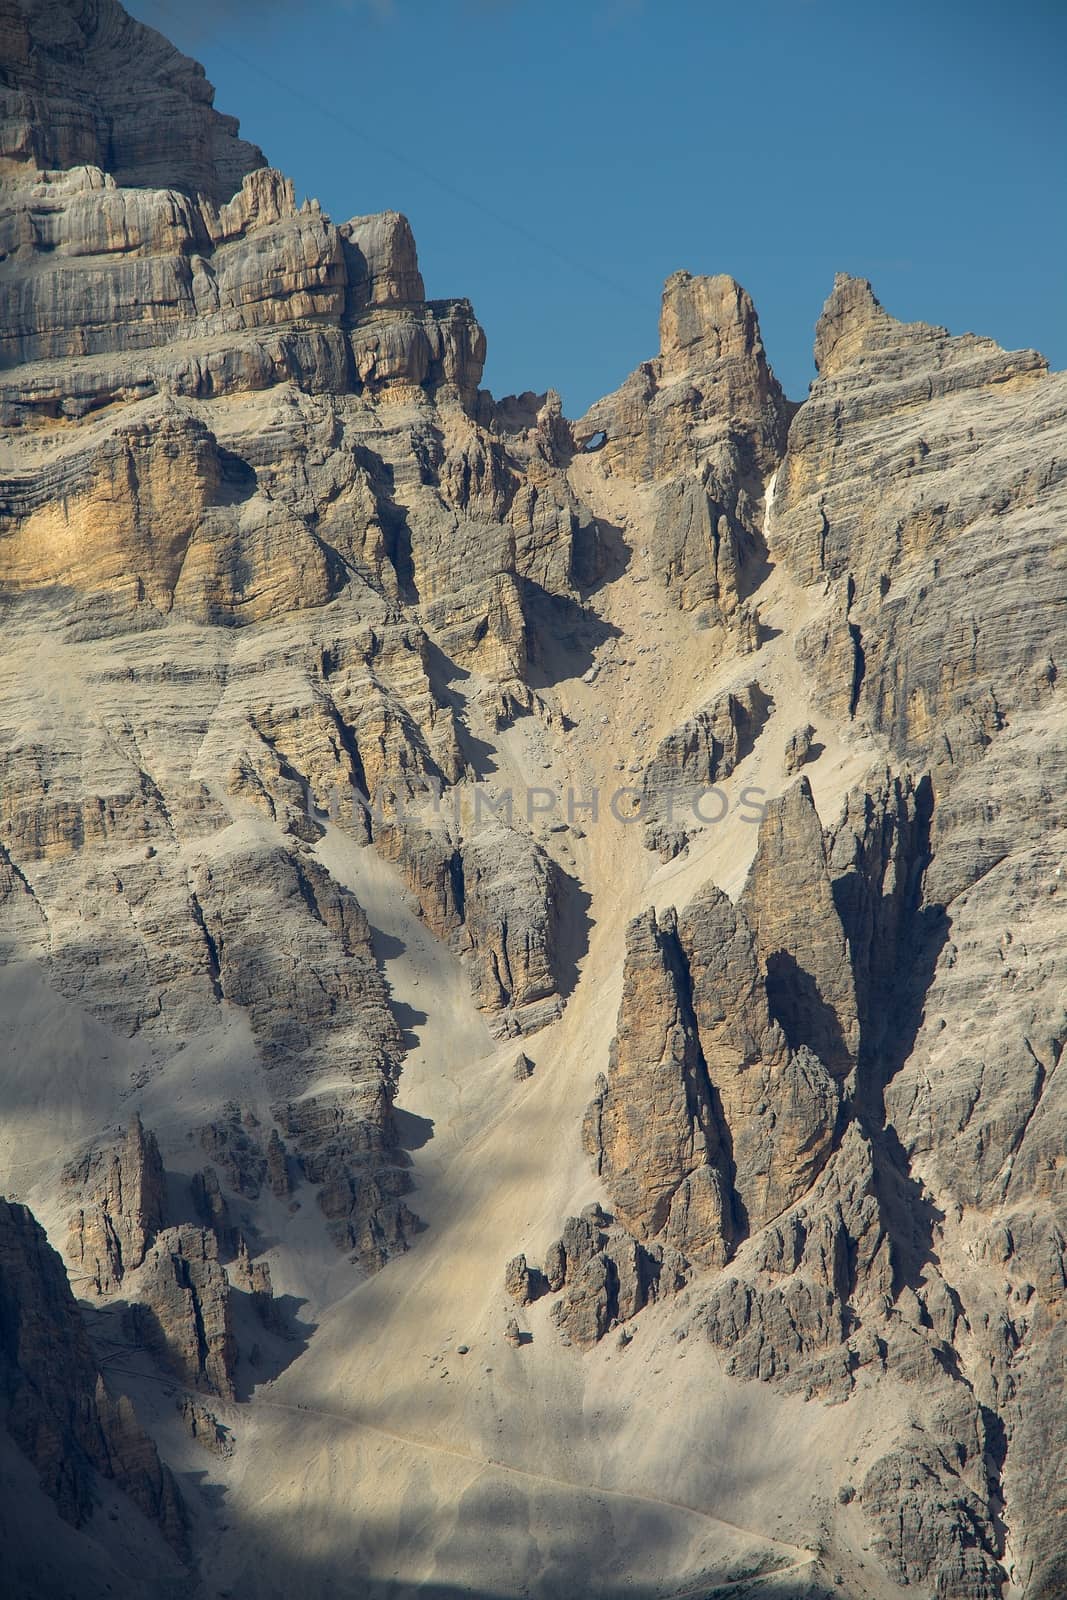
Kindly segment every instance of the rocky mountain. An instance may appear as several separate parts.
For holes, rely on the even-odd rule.
[[[1067,380],[1035,353],[892,318],[864,281],[838,277],[816,327],[817,379],[800,405],[779,388],[749,295],[730,278],[675,273],[664,287],[659,352],[576,422],[553,393],[495,398],[480,386],[486,341],[467,300],[427,300],[409,224],[396,212],[335,222],[241,138],[198,67],[110,0],[0,0],[0,605],[0,1002],[4,1023],[0,1136],[0,1519],[12,1597],[137,1595],[537,1598],[1058,1600],[1067,1590],[1065,1012]]]
[[[5,1431],[37,1472],[41,1489],[50,1497],[60,1518],[78,1528],[91,1519],[99,1478],[113,1480],[181,1558],[188,1558],[184,1506],[171,1472],[161,1464],[155,1446],[140,1428],[128,1398],[109,1394],[100,1364],[94,1356],[61,1259],[49,1245],[40,1226],[25,1207],[0,1200],[0,1288],[3,1296],[2,1369]],[[14,1564],[19,1580],[34,1585],[34,1573],[19,1568],[18,1551]]]

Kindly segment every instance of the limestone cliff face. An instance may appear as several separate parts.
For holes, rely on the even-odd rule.
[[[662,741],[642,775],[642,809],[646,845],[668,860],[685,848],[691,833],[699,831],[702,819],[713,820],[720,813],[721,801],[704,793],[730,776],[751,749],[767,718],[768,700],[755,679],[722,693]]]
[[[869,1361],[927,1386],[932,1406],[919,1438],[871,1467],[859,1497],[889,1571],[899,1583],[932,1580],[943,1594],[1000,1594],[1009,1564],[1029,1596],[1056,1593],[1058,1520],[1045,1471],[1024,1484],[1020,1462],[1041,1428],[1034,1375],[1048,1372],[1063,1281],[1062,1198],[1047,1133],[1058,1124],[1055,1068],[1063,1048],[1062,968],[1050,951],[1062,913],[1054,858],[1062,832],[1063,716],[1057,689],[1064,569],[1052,529],[1059,513],[1063,384],[1033,352],[1005,353],[990,341],[892,320],[863,283],[839,278],[817,330],[818,383],[792,420],[767,535],[771,553],[827,598],[822,616],[797,633],[794,652],[820,707],[927,768],[898,767],[848,795],[840,819],[824,830],[804,779],[770,803],[739,903],[707,890],[666,933],[675,942],[676,975],[662,993],[645,978],[644,923],[631,929],[619,1022],[609,1070],[588,1111],[585,1133],[618,1219],[646,1252],[663,1234],[657,1185],[676,1181],[664,1152],[689,1145],[694,1111],[659,1092],[664,1056],[655,1041],[690,1007],[684,1054],[718,1116],[717,1142],[704,1159],[727,1198],[709,1224],[730,1266],[712,1284],[695,1319],[737,1371],[810,1392],[847,1393]],[[1002,1494],[1013,1494],[1026,1570],[1007,1555],[993,1509]],[[1011,1228],[994,1249],[1004,1266],[989,1276],[990,1249],[977,1239],[1007,1210],[1024,1221],[1023,1266]],[[1021,1269],[1034,1310],[1001,1316]],[[978,1470],[945,1469],[946,1416],[958,1458]],[[947,1381],[956,1350],[965,1350],[968,1375]],[[617,1306],[602,1316],[603,1333],[626,1316]]]
[[[652,912],[632,924],[628,942],[629,1005],[625,1003],[606,1082],[589,1109],[583,1139],[614,1197],[621,1217],[641,1238],[663,1235],[687,1255],[705,1264],[722,1264],[734,1235],[729,1196],[723,1170],[726,1162],[722,1128],[701,1054],[684,960],[673,918],[661,926]]]
[[[240,137],[198,68],[108,0],[0,1],[6,60],[0,94],[0,602],[0,988],[11,1025],[3,1182],[29,1196],[65,1254],[82,1312],[28,1210],[0,1204],[0,1389],[7,1431],[68,1523],[83,1525],[108,1478],[236,1599],[357,1584],[392,1597],[410,1572],[444,1592],[635,1594],[670,1571],[687,1594],[761,1583],[769,1596],[1057,1600],[1063,1591],[1064,1010],[1063,538],[1067,388],[1038,355],[890,317],[863,281],[838,278],[816,329],[817,382],[799,407],[776,383],[750,297],[732,278],[675,273],[663,290],[659,352],[573,425],[553,392],[496,399],[480,388],[486,341],[468,301],[428,299],[409,223],[396,211],[335,222]],[[122,1375],[174,1468],[213,1478],[190,1512],[114,1380]],[[317,1552],[260,1511],[287,1505],[282,1478],[302,1484]],[[87,1332],[105,1325],[132,1368],[104,1381]],[[689,800],[714,785],[728,814],[694,816]]]
[[[104,1150],[94,1149],[65,1170],[64,1185],[77,1192],[80,1203],[71,1215],[68,1256],[79,1273],[90,1280],[97,1294],[116,1290],[126,1272],[140,1266],[153,1239],[163,1225],[164,1203],[164,1172],[155,1135],[145,1131],[138,1116],[134,1117],[122,1142]]]
[[[5,177],[18,179],[85,166],[107,167],[121,183],[207,195],[221,202],[229,200],[247,173],[266,164],[260,150],[238,138],[237,120],[214,111],[212,88],[199,64],[183,56],[159,33],[134,21],[114,0],[87,0],[71,5],[49,2],[29,6],[6,0],[0,15],[5,41],[5,79],[0,111],[0,159]]]
[[[840,1079],[847,1074],[860,1040],[848,944],[835,906],[820,825],[805,779],[770,809],[761,827],[755,860],[738,906],[712,885],[679,918],[672,912],[661,926],[654,914],[634,922],[629,932],[619,1024],[607,1075],[587,1115],[585,1138],[621,1219],[644,1242],[661,1236],[697,1265],[724,1264],[740,1238],[783,1213],[811,1188],[839,1140],[843,1106]]]
[[[228,1105],[222,1118],[200,1129],[200,1145],[212,1161],[189,1182],[189,1197],[200,1222],[178,1220],[185,1204],[175,1205],[172,1184],[168,1184],[155,1135],[135,1116],[122,1138],[93,1147],[66,1166],[62,1180],[63,1196],[69,1206],[67,1252],[83,1299],[120,1305],[128,1349],[147,1349],[162,1371],[189,1386],[233,1401],[239,1353],[234,1327],[236,1294],[250,1294],[262,1321],[271,1322],[273,1314],[269,1264],[255,1260],[230,1211],[242,1198],[256,1200],[268,1180],[280,1199],[290,1193],[283,1147],[275,1126],[269,1139],[261,1137],[257,1118]],[[381,1226],[382,1209],[376,1198],[367,1202],[366,1227]],[[386,1257],[369,1251],[361,1263],[372,1271]],[[328,1189],[320,1193],[321,1208],[330,1216]],[[403,1248],[403,1235],[391,1242]]]
[[[208,735],[204,776],[193,782],[185,760],[175,782],[135,755],[127,792],[86,817],[74,770],[98,759],[84,740],[61,773],[53,750],[24,752],[40,776],[24,793],[14,831],[33,829],[32,853],[62,851],[68,840],[113,833],[148,840],[165,815],[200,810],[208,836],[227,816],[222,791],[312,844],[314,829],[298,812],[332,807],[367,836],[367,802],[468,776],[446,687],[451,675],[474,673],[493,724],[533,705],[527,683],[530,616],[544,594],[570,605],[598,567],[596,519],[577,502],[558,464],[569,435],[548,401],[514,429],[478,391],[485,342],[467,303],[426,301],[408,222],[394,212],[335,226],[217,120],[193,64],[154,66],[163,43],[109,6],[17,12],[24,59],[11,92],[34,126],[56,127],[70,98],[93,135],[16,160],[0,223],[0,284],[12,312],[5,324],[3,413],[18,447],[0,499],[6,592],[26,597],[28,623],[37,597],[54,596],[81,643],[161,634],[195,655],[175,665],[192,719],[227,723]],[[60,21],[92,50],[139,51],[152,84],[157,69],[243,164],[232,185],[221,154],[207,183],[179,132],[150,153],[135,142],[104,171],[100,127],[118,144],[121,114],[78,75]],[[494,929],[507,908],[469,922],[451,910],[479,997],[521,1029],[525,996],[541,999],[559,986],[545,950],[554,912],[549,885],[536,897],[529,957],[512,950],[504,983]],[[382,841],[434,918],[442,860],[486,850],[477,836],[430,839],[385,820]],[[210,646],[184,623],[230,629],[274,620],[280,631],[249,648],[221,633]],[[517,837],[507,845],[523,880],[545,874],[533,846]],[[317,618],[293,635],[285,620],[306,609]],[[250,692],[229,693],[234,666]],[[239,397],[267,393],[251,413]],[[64,421],[85,420],[68,438]]]
[[[632,1247],[658,1266],[668,1242],[680,1252],[637,1300],[609,1302],[590,1325],[584,1311],[585,1281],[561,1280],[560,1321],[593,1339],[688,1280],[704,1286],[684,1317],[725,1353],[730,1372],[844,1399],[871,1361],[940,1395],[924,1426],[929,1436],[871,1467],[859,1499],[891,1572],[923,1575],[954,1596],[1001,1592],[1000,1546],[991,1507],[991,1409],[970,1382],[954,1394],[947,1354],[967,1317],[954,1296],[969,1270],[923,1263],[925,1202],[885,1105],[904,1013],[917,1002],[915,960],[933,955],[923,934],[926,801],[922,787],[898,780],[852,795],[836,832],[825,840],[803,778],[768,812],[740,903],[710,887],[679,920],[636,922],[630,930],[620,1018],[609,1069],[586,1115],[586,1141]],[[679,1075],[694,1087],[681,1097],[665,1092],[663,1030]],[[902,1472],[916,1499],[904,1532],[897,1521]],[[696,1212],[687,1198],[696,1176],[716,1204]],[[649,935],[656,949],[669,942],[672,960],[649,975]],[[972,1467],[962,1472],[944,1465],[948,1436]],[[693,1128],[714,1117],[715,1139],[702,1138],[694,1161]],[[979,1334],[972,1320],[969,1335],[997,1351],[1000,1335]],[[1039,1544],[1048,1537],[1048,1501],[1041,1500]],[[670,1227],[679,1200],[685,1205],[686,1230]],[[1043,1322],[1034,1344],[1046,1355],[1049,1330]],[[954,1254],[959,1245],[939,1229],[939,1246]],[[954,1512],[963,1494],[969,1508],[962,1522]],[[683,1176],[673,1153],[688,1152]]]
[[[91,1348],[61,1261],[28,1208],[0,1200],[0,1389],[4,1402],[6,1429],[37,1470],[41,1485],[63,1518],[79,1526],[93,1517],[95,1474],[115,1480],[143,1514],[157,1524],[162,1535],[180,1554],[186,1549],[186,1518],[175,1482],[139,1426],[128,1399],[110,1395]]]
[[[715,623],[737,626],[739,608],[753,588],[763,559],[762,512],[765,482],[781,460],[791,409],[767,361],[753,304],[746,291],[728,276],[698,277],[679,271],[665,285],[660,322],[660,356],[638,368],[619,391],[596,404],[574,429],[579,442],[603,438],[604,463],[609,472],[648,487],[648,537],[662,565],[668,589],[682,609],[699,608]]]
[[[218,1245],[212,1231],[187,1225],[160,1231],[139,1278],[131,1329],[166,1367],[189,1386],[203,1388],[226,1399],[234,1399],[233,1374],[236,1363],[236,1347],[231,1323],[229,1281],[218,1259]]]
[[[860,1043],[855,991],[846,938],[834,898],[821,825],[808,780],[803,777],[768,807],[742,899],[748,914],[761,967],[766,971],[769,1001],[791,1044],[808,1046],[837,1076],[844,1076],[854,1061]]]
[[[867,283],[839,276],[817,327],[818,381],[789,428],[789,448],[776,487],[774,550],[808,582],[823,581],[835,595],[831,618],[797,640],[802,663],[850,715],[885,733],[899,753],[959,762],[970,758],[1013,713],[1040,711],[1050,692],[1049,651],[1063,599],[1063,564],[1051,558],[1067,495],[1062,453],[1067,387],[1035,351],[1005,352],[988,339],[950,336],[943,328],[897,322],[882,309]]]

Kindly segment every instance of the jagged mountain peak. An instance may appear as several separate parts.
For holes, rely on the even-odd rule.
[[[179,52],[163,35],[131,18],[116,0],[82,0],[74,6],[61,0],[4,0],[0,16],[7,60],[0,102],[0,169],[8,179],[85,165],[102,168],[124,186],[176,189],[191,195],[204,194],[220,204],[230,199],[248,172],[267,163],[260,149],[239,139],[237,120],[213,110],[214,91],[199,64]]]
[[[736,280],[725,274],[695,277],[687,271],[678,271],[665,280],[660,319],[660,356],[666,373],[697,369],[707,358],[703,346],[711,344],[710,355],[713,360],[730,355],[753,355],[762,350],[758,319],[751,298]]]
[[[918,322],[905,324],[886,312],[868,280],[839,272],[816,325],[814,360],[821,379],[831,379],[870,359],[912,361],[916,367],[971,364],[983,371],[978,381],[1002,381],[991,373],[1008,364],[1020,371],[1047,371],[1048,362],[1035,351],[1005,352],[994,340],[969,334],[953,336],[945,327]],[[935,358],[929,346],[940,347]]]

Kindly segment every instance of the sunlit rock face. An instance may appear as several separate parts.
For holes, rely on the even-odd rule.
[[[892,318],[862,280],[838,278],[816,329],[817,380],[798,406],[774,379],[751,298],[731,277],[674,273],[663,290],[659,351],[574,424],[553,392],[496,398],[480,387],[486,340],[467,300],[428,300],[409,223],[395,211],[334,222],[216,112],[203,71],[108,0],[0,4],[6,58],[0,93],[0,956],[0,1167],[11,1202],[0,1204],[0,1529],[17,1594],[158,1595],[160,1581],[249,1600],[288,1594],[638,1597],[758,1587],[762,1596],[1058,1600],[1063,1574],[1064,1014],[1063,622],[1067,388],[1038,355]]]

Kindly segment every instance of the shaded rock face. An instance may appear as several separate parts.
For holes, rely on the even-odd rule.
[[[178,1410],[192,1438],[205,1450],[214,1455],[225,1456],[233,1455],[234,1444],[230,1432],[206,1406],[191,1395],[184,1395],[177,1403]]]
[[[235,1210],[243,1202],[253,1202],[250,1209],[241,1213],[247,1217],[255,1214],[255,1204],[269,1193],[282,1202],[291,1198],[297,1174],[302,1171],[298,1160],[291,1159],[275,1125],[267,1132],[254,1113],[231,1102],[223,1107],[223,1116],[199,1130],[200,1145],[211,1162],[189,1178],[189,1192],[197,1220],[215,1236],[221,1257],[228,1261],[240,1255],[247,1245],[234,1219]]]
[[[258,1199],[267,1177],[267,1158],[259,1132],[260,1124],[254,1113],[247,1111],[243,1113],[238,1105],[232,1103],[223,1108],[223,1116],[199,1129],[199,1141],[202,1149],[217,1169],[223,1172],[230,1189],[252,1200]],[[210,1197],[205,1186],[205,1200],[210,1206]],[[273,1139],[277,1140],[277,1128],[271,1130]],[[218,1181],[215,1177],[213,1188],[218,1193]]]
[[[287,1139],[300,1151],[299,1163],[304,1176],[318,1188],[318,1202],[332,1238],[365,1272],[379,1269],[391,1255],[406,1250],[419,1222],[402,1198],[414,1187],[405,1154],[398,1149],[397,1135],[385,1086],[370,1079],[350,1089],[327,1089],[274,1107],[274,1113]]]
[[[169,1470],[161,1464],[153,1442],[141,1431],[128,1398],[108,1393],[61,1263],[29,1209],[0,1199],[0,1386],[7,1430],[38,1471],[41,1485],[65,1520],[80,1526],[93,1516],[95,1474],[115,1480],[142,1513],[158,1525],[162,1537],[179,1553],[185,1552],[186,1520],[180,1496]]]
[[[155,1136],[144,1130],[139,1116],[134,1117],[122,1142],[107,1149],[93,1149],[79,1161],[69,1164],[63,1175],[64,1188],[78,1191],[80,1206],[70,1216],[68,1255],[80,1277],[87,1278],[98,1295],[115,1291],[127,1271],[141,1266],[151,1242],[163,1224],[164,1192],[163,1166]]]
[[[231,1323],[229,1281],[218,1257],[218,1244],[212,1231],[187,1225],[161,1230],[138,1277],[138,1297],[131,1318],[134,1333],[181,1381],[227,1399],[234,1399],[233,1377],[237,1354]]]
[[[68,1255],[85,1298],[118,1299],[130,1343],[147,1349],[162,1369],[189,1386],[233,1401],[239,1350],[234,1328],[233,1291],[246,1293],[265,1326],[275,1321],[269,1264],[253,1259],[218,1178],[221,1172],[235,1201],[257,1199],[284,1150],[275,1127],[270,1140],[258,1138],[259,1120],[228,1105],[224,1117],[200,1130],[200,1145],[213,1162],[191,1179],[188,1192],[202,1223],[174,1222],[156,1137],[134,1117],[123,1139],[108,1146],[96,1146],[64,1169],[64,1195],[76,1202],[68,1220]],[[364,1265],[380,1266],[382,1257]],[[267,1155],[275,1151],[273,1169]]]

